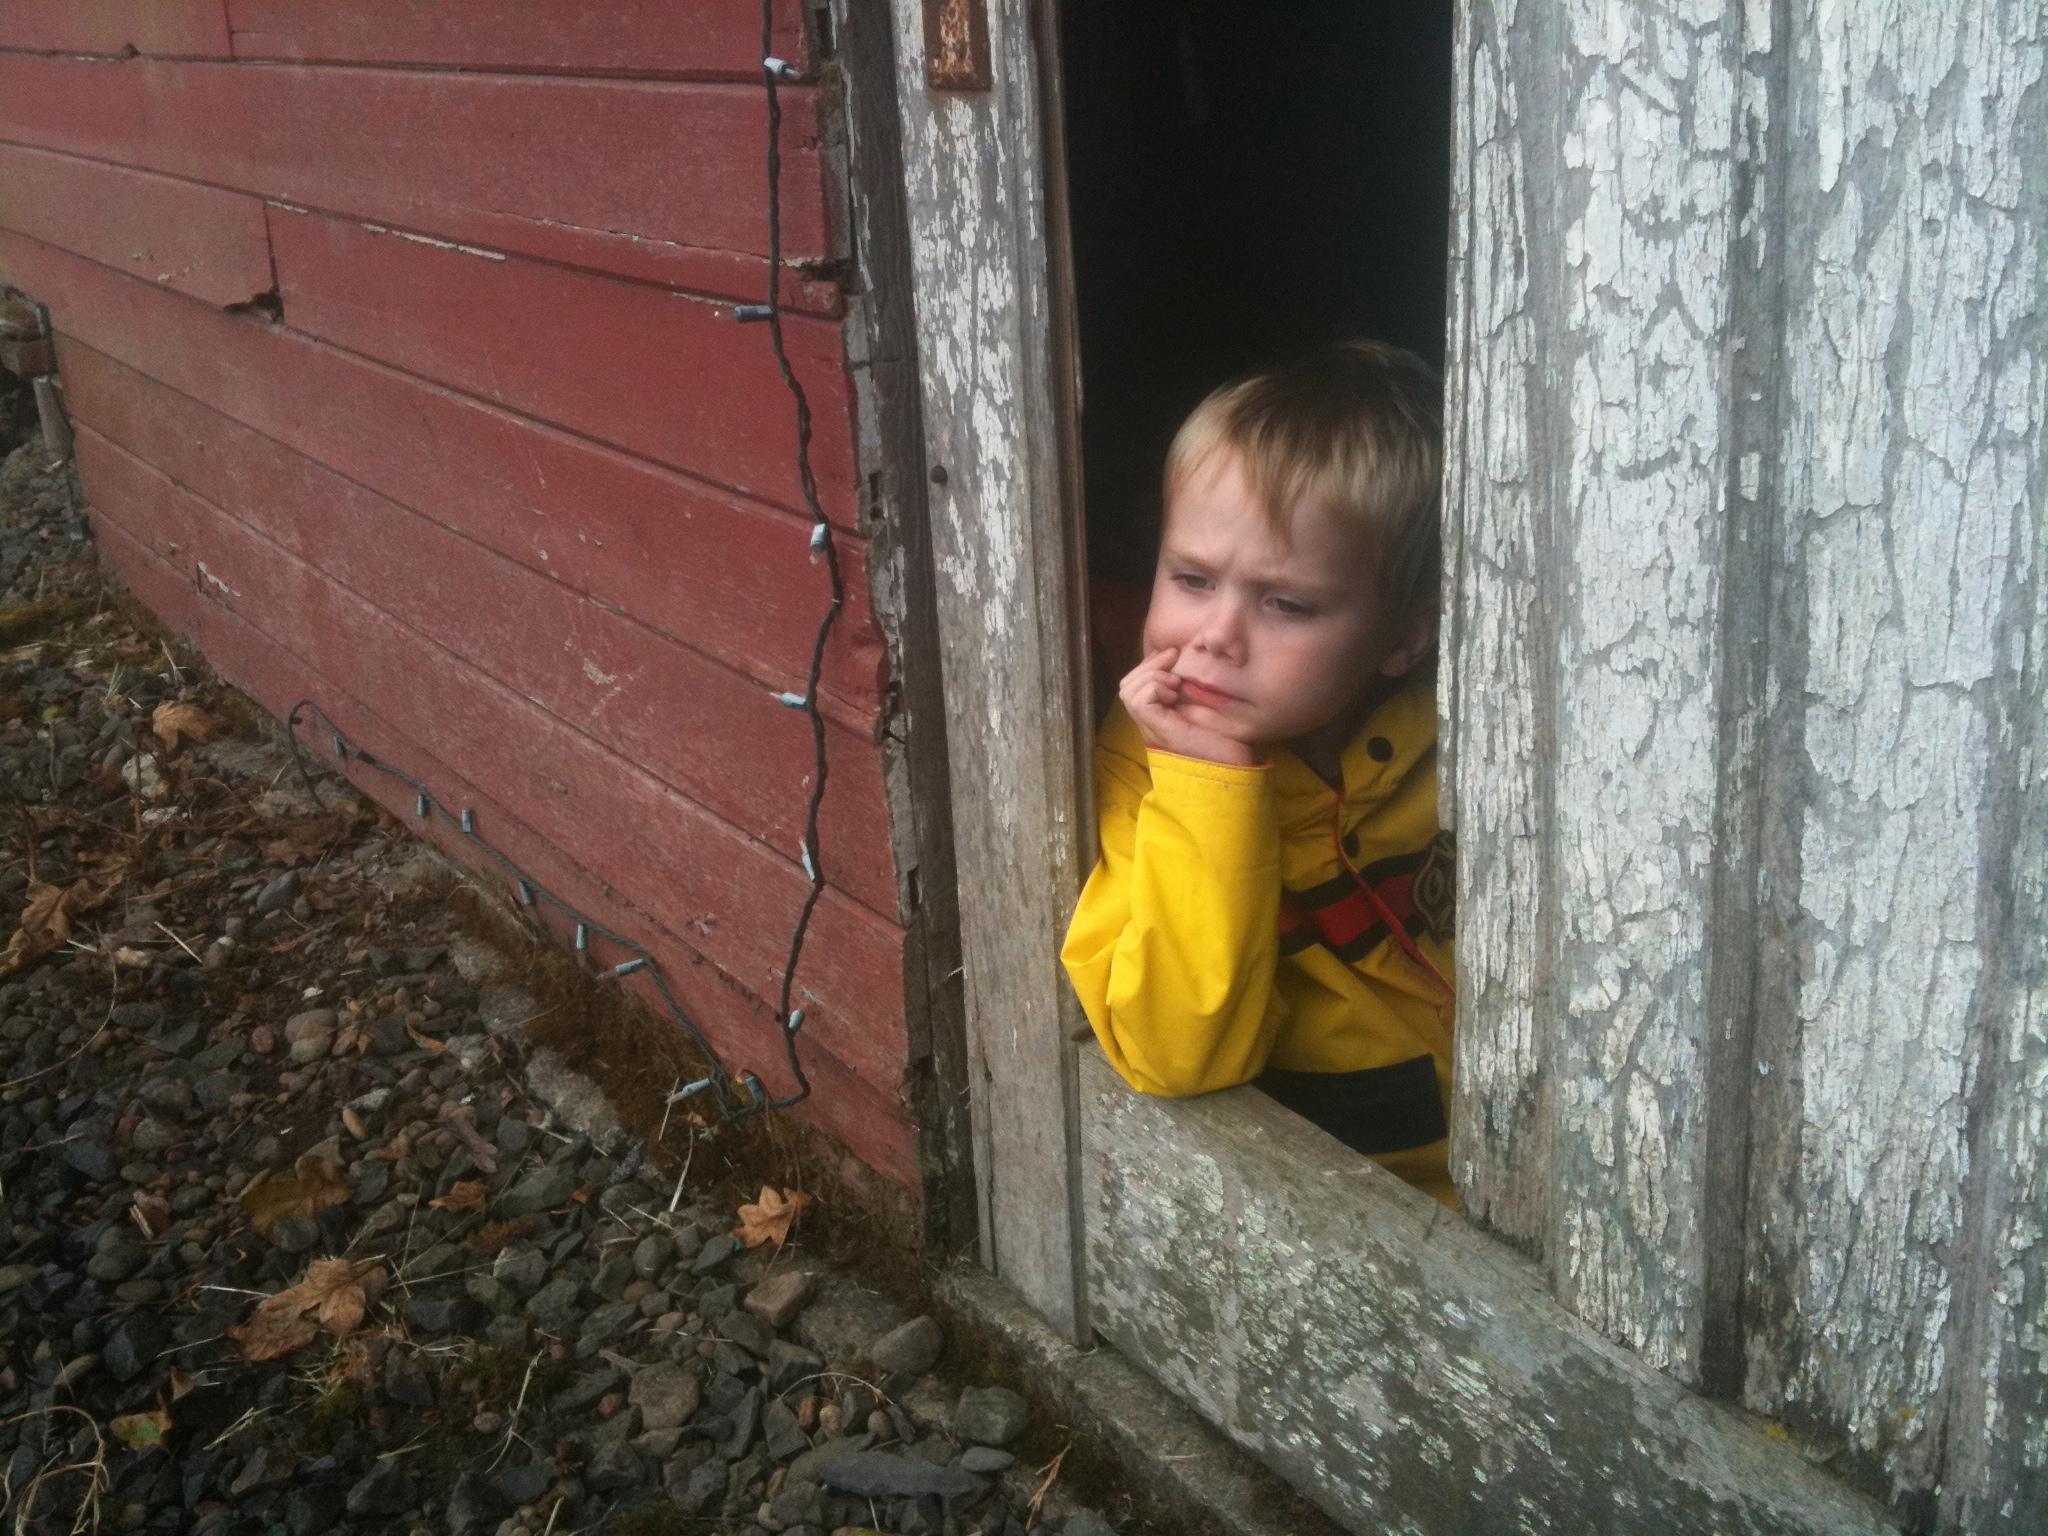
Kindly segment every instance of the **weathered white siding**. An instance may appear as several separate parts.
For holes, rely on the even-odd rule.
[[[1450,786],[1464,856],[1460,1083],[1453,1158],[1474,1214],[1541,1259],[1560,1301],[1678,1377],[1776,1418],[1842,1475],[1947,1530],[2035,1530],[2048,1523],[2044,1281],[2038,1249],[2048,1012],[2043,941],[2044,382],[2041,247],[2048,228],[2042,9],[2030,1],[1470,5],[1461,30],[1460,186],[1452,391]]]

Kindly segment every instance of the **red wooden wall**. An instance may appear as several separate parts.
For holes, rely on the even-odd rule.
[[[732,319],[765,291],[765,113],[756,0],[433,0],[8,0],[0,9],[0,278],[49,305],[101,547],[138,593],[272,710],[310,696],[364,747],[422,778],[540,881],[658,952],[679,995],[733,1064],[788,1087],[769,1008],[806,878],[796,858],[811,760],[806,720],[773,695],[799,689],[826,590],[796,486],[793,415],[763,328]],[[815,92],[784,87],[782,202],[788,349],[818,416],[814,467],[848,570],[849,606],[830,649],[824,690],[831,768],[819,841],[829,882],[798,977],[812,1117],[880,1169],[915,1187],[899,928],[879,747],[883,649],[866,607],[850,399],[835,287],[813,265],[833,255]],[[777,52],[804,61],[793,0],[779,0]],[[408,813],[411,798],[358,770],[358,782]]]

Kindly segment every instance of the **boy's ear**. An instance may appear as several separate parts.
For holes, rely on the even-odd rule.
[[[1382,674],[1391,677],[1403,677],[1432,650],[1437,636],[1437,615],[1432,611],[1425,610],[1410,617],[1399,629],[1394,647],[1383,660],[1380,667]]]

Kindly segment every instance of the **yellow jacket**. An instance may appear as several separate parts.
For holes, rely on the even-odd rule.
[[[1095,772],[1101,853],[1066,934],[1062,958],[1105,1054],[1134,1089],[1170,1097],[1201,1093],[1266,1077],[1263,1086],[1446,1204],[1457,1204],[1445,1165],[1452,1040],[1452,910],[1454,844],[1436,823],[1434,696],[1425,684],[1396,693],[1376,710],[1343,754],[1342,797],[1288,750],[1275,748],[1270,764],[1240,768],[1148,749],[1119,705],[1097,734]],[[1332,1092],[1341,1100],[1344,1129],[1316,1109]]]

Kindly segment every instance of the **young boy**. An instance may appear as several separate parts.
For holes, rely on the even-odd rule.
[[[1445,1168],[1452,1039],[1452,839],[1437,828],[1432,668],[1437,609],[1440,413],[1438,384],[1419,358],[1391,346],[1360,341],[1216,390],[1183,424],[1166,461],[1166,517],[1139,663],[1097,737],[1096,782],[1102,852],[1066,935],[1062,958],[1110,1062],[1139,1091],[1181,1097],[1250,1081],[1449,1206],[1458,1203]]]

